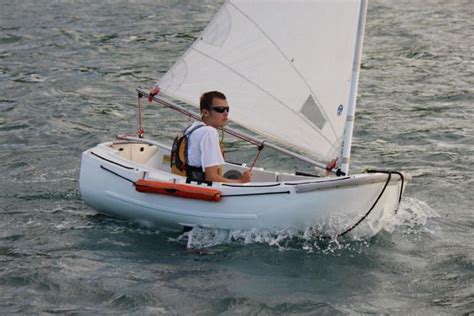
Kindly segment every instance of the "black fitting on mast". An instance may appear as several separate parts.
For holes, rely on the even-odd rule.
[[[347,173],[343,172],[339,167],[336,171],[336,176],[345,176],[346,174]]]

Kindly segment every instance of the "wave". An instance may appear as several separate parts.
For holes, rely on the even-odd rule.
[[[208,228],[198,226],[172,240],[185,244],[187,249],[202,249],[222,245],[240,245],[265,244],[283,251],[292,250],[302,250],[307,252],[328,253],[333,253],[346,250],[359,252],[364,248],[369,247],[371,237],[354,232],[342,237],[338,237],[338,233],[344,229],[339,223],[329,223],[323,227],[319,226],[309,226],[302,232],[287,228],[275,230],[254,229],[250,230],[235,230]],[[380,234],[404,233],[402,234],[433,233],[433,228],[430,224],[429,219],[439,217],[435,210],[430,207],[426,202],[413,198],[405,198],[400,205],[397,214],[387,220]]]

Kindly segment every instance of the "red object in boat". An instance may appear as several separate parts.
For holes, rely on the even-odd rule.
[[[215,189],[204,187],[198,187],[190,185],[184,184],[177,184],[173,183],[142,179],[139,179],[134,183],[137,191],[145,193],[154,193],[173,196],[185,198],[195,199],[215,202],[219,202],[221,199],[221,191]]]

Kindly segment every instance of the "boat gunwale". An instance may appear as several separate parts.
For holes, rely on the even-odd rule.
[[[261,182],[256,182],[237,184],[233,184],[214,182],[212,187],[219,187],[231,190],[236,189],[280,188],[278,189],[289,188],[294,188],[296,193],[300,193],[324,189],[331,189],[341,187],[363,185],[369,184],[382,183],[387,180],[387,174],[383,173],[365,173],[335,178],[333,177],[325,178],[320,178],[309,180],[305,179],[301,180],[287,181]],[[105,142],[85,151],[86,152],[109,163],[122,167],[130,171],[134,171],[138,174],[146,174],[151,171],[160,173],[164,175],[169,175],[178,178],[186,179],[181,176],[173,174],[169,172],[145,166],[131,160],[125,158],[109,150],[111,144],[115,144],[115,142]],[[390,180],[390,185],[401,182],[401,178],[398,174],[394,173]],[[148,142],[142,142],[125,140],[123,144],[148,144]],[[413,178],[408,173],[402,173],[406,181],[409,181]],[[107,157],[103,157],[93,151],[96,149],[102,151]],[[152,141],[154,144],[161,148],[168,149],[165,145]],[[127,162],[131,167],[123,165],[119,162]],[[199,186],[201,185],[189,183],[186,185]],[[163,181],[163,179],[150,178],[150,179]],[[118,159],[118,162],[112,160],[112,158]]]

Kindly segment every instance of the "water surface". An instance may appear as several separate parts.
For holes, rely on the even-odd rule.
[[[473,1],[370,1],[360,81],[352,160],[356,172],[368,167],[403,170],[413,175],[398,214],[383,232],[370,239],[323,242],[285,233],[194,231],[188,238],[141,225],[98,215],[80,200],[78,180],[81,152],[118,134],[133,132],[136,128],[134,87],[150,87],[192,42],[220,6],[221,1],[98,1],[39,0],[11,1],[1,0],[0,25],[0,215],[0,307],[2,314],[22,313],[231,314],[346,314],[365,313],[388,314],[460,314],[474,312],[473,177],[474,132],[473,127]],[[144,125],[148,137],[167,142],[188,121],[165,109],[146,105]],[[292,170],[296,161],[266,152],[261,159],[262,167]],[[254,148],[230,141],[232,159],[241,161],[252,160]]]

